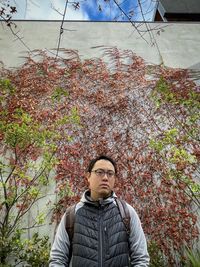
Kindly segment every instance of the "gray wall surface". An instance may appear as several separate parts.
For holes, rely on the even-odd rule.
[[[160,3],[163,7],[165,11],[165,12],[176,13],[183,13],[187,14],[188,13],[200,13],[200,1],[198,0],[189,0],[191,1],[185,0],[175,0],[171,1],[167,0],[160,0]]]
[[[157,64],[163,64],[170,67],[189,68],[200,69],[200,23],[164,23],[134,24],[139,27],[140,33],[130,23],[110,22],[75,22],[65,21],[63,27],[63,32],[60,45],[60,48],[74,49],[77,50],[83,59],[87,58],[100,57],[103,53],[103,48],[109,46],[121,49],[129,49],[150,63]],[[7,26],[1,23],[0,30],[0,59],[6,67],[10,68],[20,66],[24,61],[24,56],[27,55],[28,49],[32,50],[37,49],[50,50],[57,49],[61,22],[59,21],[16,21],[17,28],[14,30],[24,43],[24,45],[13,34]],[[52,51],[56,54],[56,50]],[[147,33],[147,28],[150,29]]]
[[[163,64],[169,67],[184,68],[188,68],[200,70],[200,24],[186,23],[152,23],[140,25],[140,34],[137,31],[130,23],[98,22],[65,22],[63,26],[64,30],[61,39],[60,48],[72,49],[77,50],[82,59],[94,58],[102,56],[105,47],[116,47],[119,49],[128,49],[132,51],[143,58],[146,62],[154,64]],[[6,25],[1,22],[0,31],[0,60],[6,68],[18,67],[23,64],[28,53],[35,49],[42,49],[56,54],[56,49],[58,45],[59,34],[61,22],[57,21],[53,21],[49,22],[45,21],[18,21],[16,30],[17,35],[21,37],[24,44],[17,39]],[[54,191],[54,183],[48,191],[47,197],[41,201],[35,209],[41,211],[44,206],[44,210],[48,201],[56,198]],[[48,225],[38,229],[38,231],[44,234],[50,233],[52,241],[54,232]],[[146,27],[155,30],[148,33]],[[30,211],[28,219],[31,220],[32,216]],[[161,31],[161,27],[164,30],[157,35],[157,31]],[[143,38],[139,35],[145,34]]]

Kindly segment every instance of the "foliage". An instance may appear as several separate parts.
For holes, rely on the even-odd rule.
[[[158,136],[156,140],[151,138],[150,145],[159,155],[165,162],[165,174],[170,179],[175,179],[181,182],[183,182],[186,187],[185,189],[192,200],[199,206],[200,206],[199,196],[200,198],[200,186],[198,182],[198,179],[195,174],[190,171],[191,169],[195,170],[196,168],[198,174],[199,154],[199,142],[200,102],[200,96],[197,90],[191,90],[192,83],[187,80],[181,82],[186,84],[185,89],[186,90],[180,89],[180,85],[177,85],[177,80],[173,82],[168,78],[161,77],[157,83],[155,88],[152,93],[153,98],[158,108],[162,105],[174,119],[173,128],[163,131],[162,135]]]
[[[150,258],[150,267],[165,267],[165,264],[163,255],[155,241],[150,241],[148,244],[148,250]]]
[[[49,237],[45,236],[41,238],[39,237],[37,233],[35,233],[32,238],[33,239],[28,240],[24,240],[22,244],[24,250],[19,253],[19,258],[18,258],[20,262],[25,262],[27,263],[26,266],[37,267],[43,267],[48,266],[49,255],[50,245],[49,241]]]
[[[31,255],[28,255],[27,244],[21,244],[21,234],[24,229],[30,229],[42,225],[45,221],[48,214],[38,213],[34,211],[35,208],[46,195],[46,191],[50,183],[49,179],[52,171],[58,163],[58,159],[56,153],[59,146],[63,139],[67,139],[68,135],[63,133],[61,137],[60,129],[66,122],[70,124],[78,121],[77,109],[73,108],[66,117],[66,121],[60,123],[60,117],[56,116],[50,120],[47,113],[42,114],[33,107],[35,99],[27,97],[26,93],[12,84],[8,78],[2,78],[0,81],[0,87],[1,91],[0,96],[1,115],[0,128],[0,141],[1,145],[0,156],[0,241],[0,263],[5,264],[12,253],[14,259],[19,257],[20,248],[27,255],[26,262],[33,260]],[[42,252],[42,248],[46,249],[42,240],[35,234],[29,242],[37,243],[42,246],[37,248],[36,253],[41,249],[41,259],[37,257],[38,262],[48,256]],[[26,222],[27,214],[32,215],[32,220],[28,227]],[[35,266],[39,266],[35,258]],[[45,97],[44,101],[48,101]],[[51,94],[48,99],[51,99]]]
[[[196,250],[187,249],[187,253],[186,251],[187,257],[188,259],[186,263],[186,267],[200,267],[200,251],[198,250],[194,251]]]
[[[64,58],[55,59],[40,51],[34,51],[38,54],[33,58],[29,58],[22,68],[15,71],[2,70],[2,76],[11,81],[18,93],[12,97],[12,103],[21,108],[43,125],[54,132],[56,126],[57,145],[56,155],[58,159],[56,178],[56,192],[58,196],[58,201],[55,205],[53,220],[57,222],[67,206],[78,200],[86,185],[84,173],[89,160],[97,155],[104,153],[110,155],[116,160],[118,167],[118,178],[116,182],[116,193],[125,198],[138,212],[142,221],[145,232],[163,254],[166,266],[180,266],[180,262],[183,252],[183,245],[187,244],[190,248],[196,241],[198,236],[196,209],[199,205],[198,198],[198,186],[199,147],[198,132],[199,128],[198,113],[198,87],[190,77],[188,70],[171,69],[158,66],[149,66],[139,57],[129,51],[120,51],[115,48],[105,48],[102,58],[81,61],[76,51],[62,50]],[[57,122],[55,127],[51,127],[51,122]],[[71,110],[72,117],[68,114]]]
[[[38,234],[39,233],[34,233],[31,239],[26,239],[22,236],[23,232],[19,230],[17,230],[12,236],[12,238],[8,239],[5,238],[4,241],[1,237],[0,241],[1,247],[2,247],[0,256],[1,258],[0,266],[7,266],[5,267],[12,266],[17,266],[23,264],[23,266],[39,267],[43,267],[48,266],[49,254],[50,248],[49,237],[45,236],[44,235],[41,239]],[[8,259],[11,260],[12,264],[11,265],[2,263],[3,259],[8,253]]]

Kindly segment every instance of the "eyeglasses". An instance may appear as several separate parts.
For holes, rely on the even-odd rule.
[[[108,178],[113,178],[115,176],[115,172],[114,172],[111,170],[105,171],[107,170],[102,169],[98,169],[90,172],[95,172],[95,173],[98,177],[103,178],[105,175],[106,174]]]

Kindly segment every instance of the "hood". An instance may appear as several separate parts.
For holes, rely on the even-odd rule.
[[[83,203],[86,203],[97,206],[102,205],[106,205],[111,203],[115,201],[115,198],[117,198],[116,194],[113,191],[111,194],[108,198],[99,198],[99,200],[97,201],[92,200],[90,196],[90,190],[86,190],[83,194],[81,200],[79,200]]]

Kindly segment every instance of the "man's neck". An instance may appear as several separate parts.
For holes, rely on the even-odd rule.
[[[101,195],[95,196],[91,194],[91,191],[90,193],[90,197],[92,201],[99,201],[101,200],[99,199],[104,200],[108,198],[112,195],[112,191],[110,194],[106,195]]]

